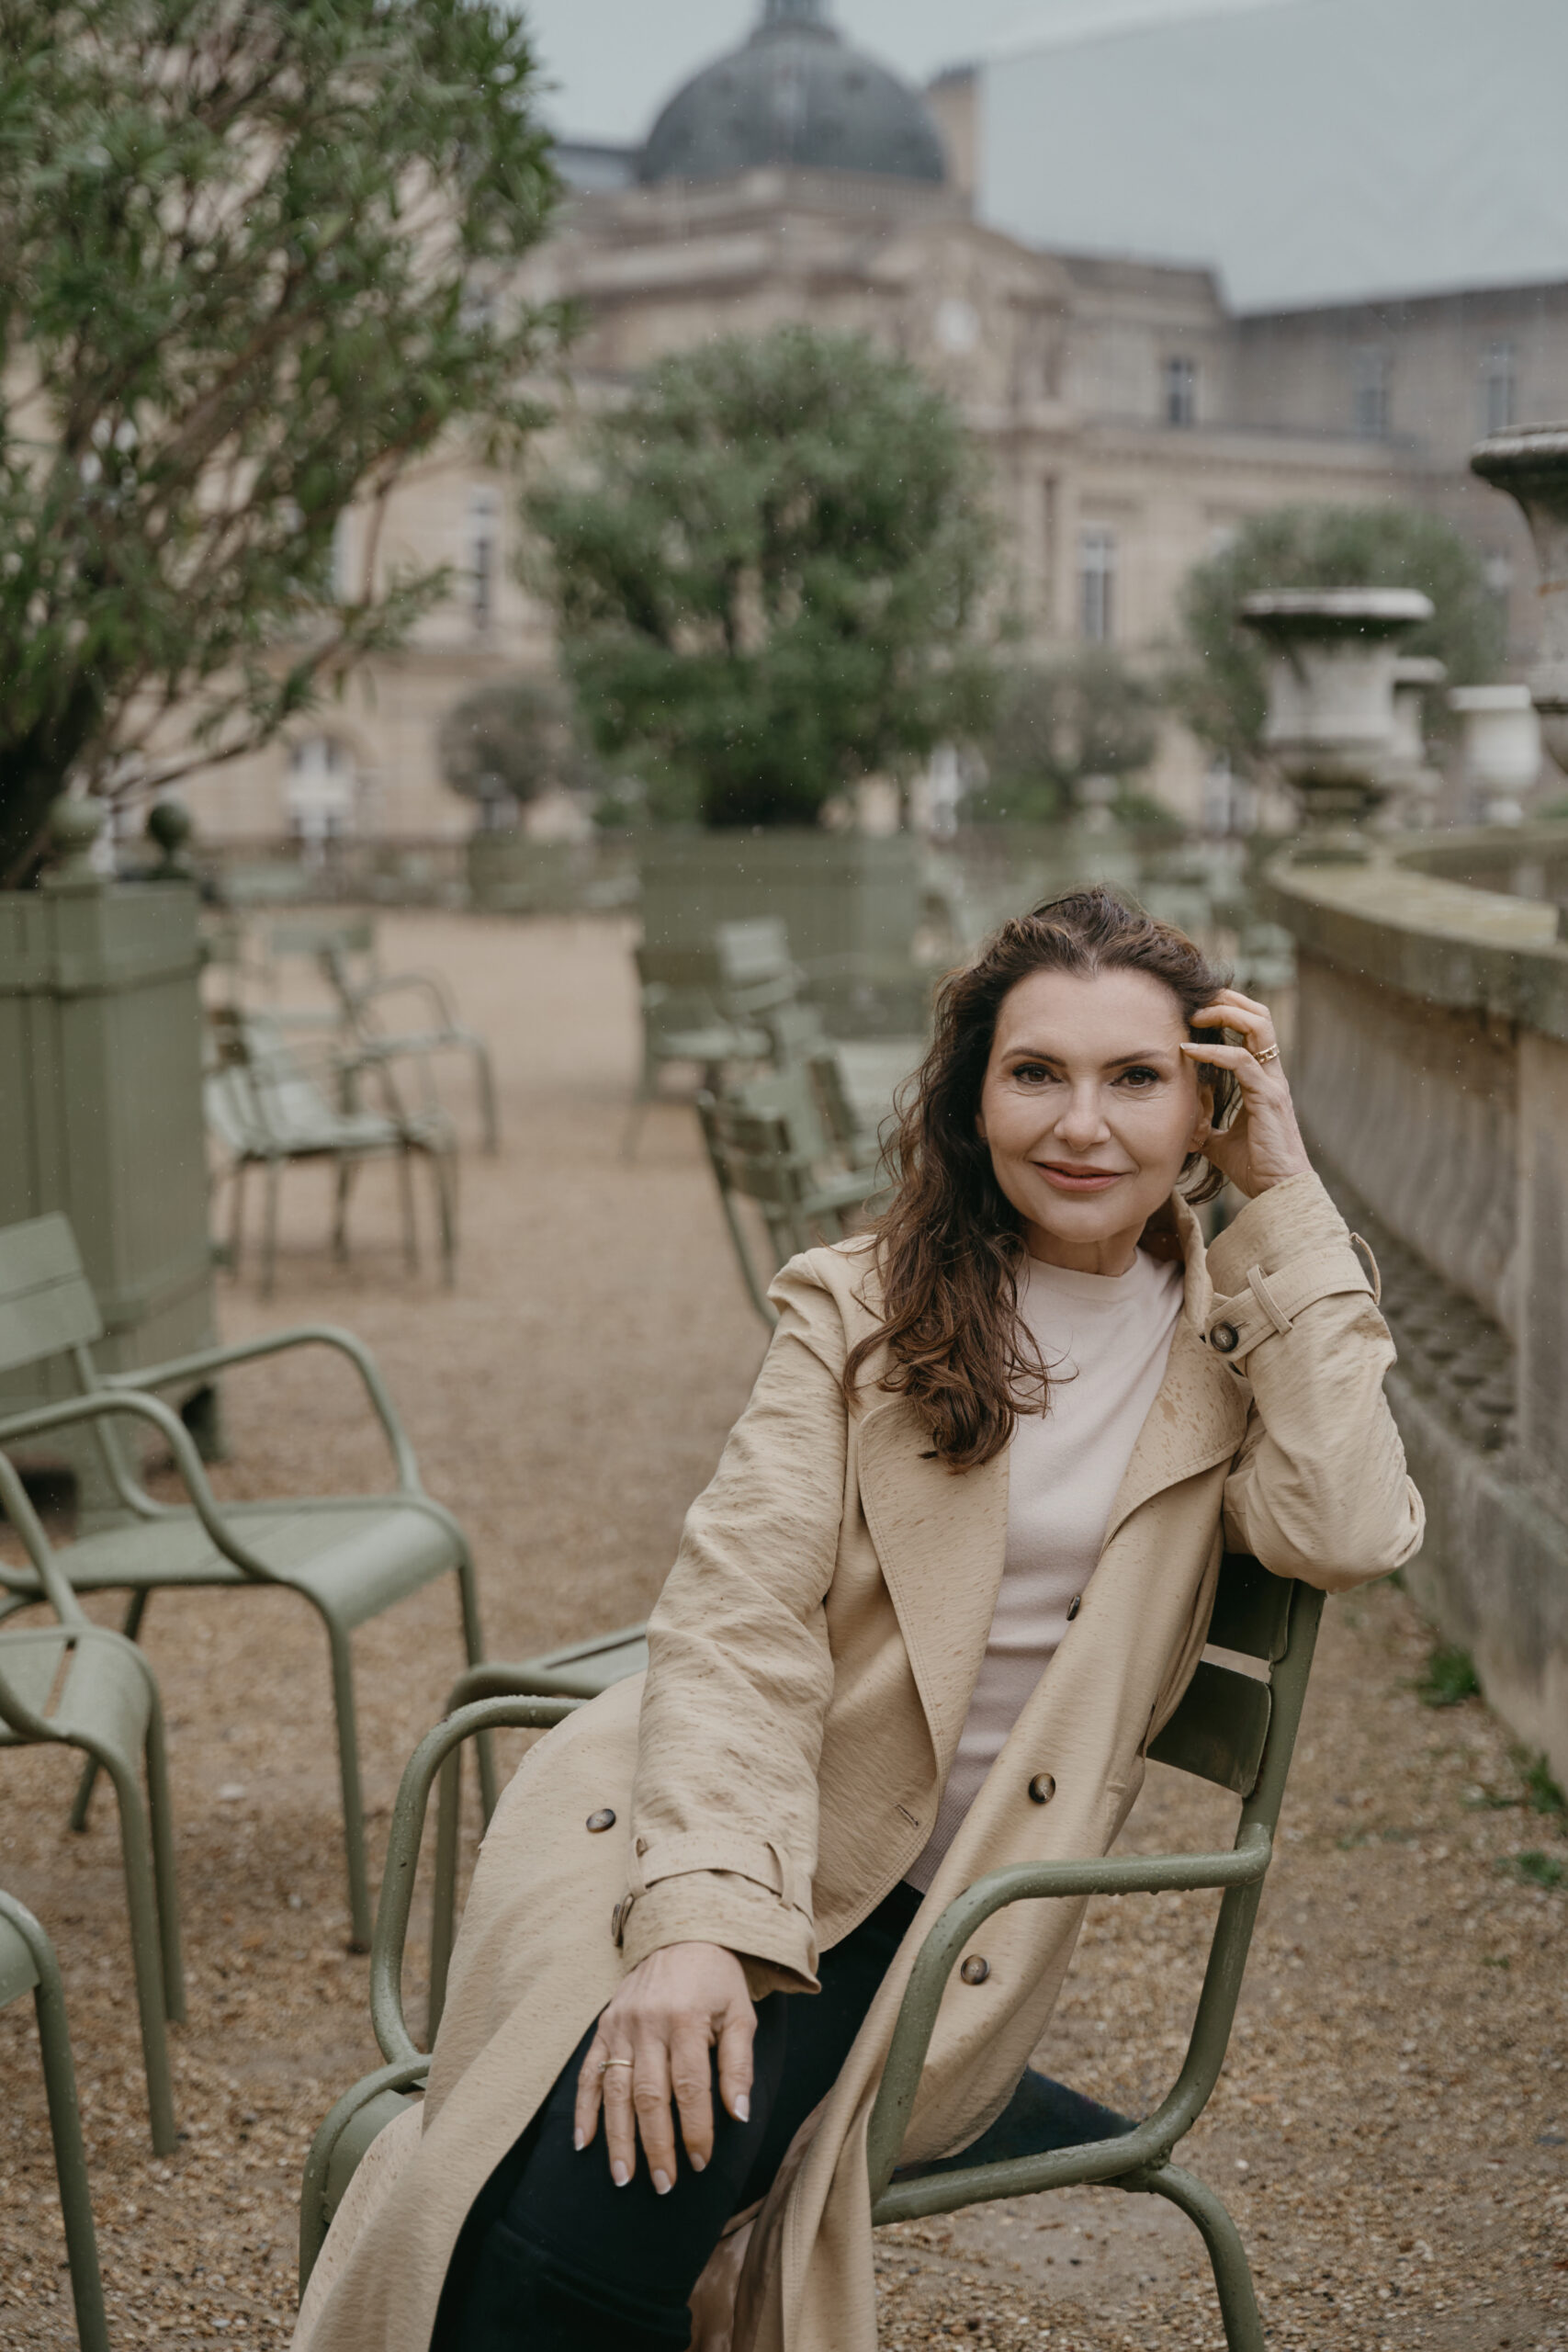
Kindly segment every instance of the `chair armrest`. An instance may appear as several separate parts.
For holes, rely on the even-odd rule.
[[[16,1440],[121,1414],[152,1423],[165,1437],[201,1525],[224,1555],[245,1574],[261,1582],[276,1583],[272,1571],[226,1526],[188,1430],[179,1417],[158,1398],[133,1391],[98,1393],[29,1410],[0,1421],[0,1447]]]
[[[549,1728],[587,1702],[570,1698],[509,1698],[485,1700],[461,1709],[425,1735],[405,1768],[392,1817],[371,1951],[370,2001],[373,2028],[385,2058],[393,2066],[411,2064],[421,2057],[404,2020],[401,1997],[402,1961],[430,1789],[445,1759],[468,1738],[495,1728]]]
[[[100,1376],[105,1388],[118,1392],[129,1389],[144,1391],[309,1345],[328,1346],[344,1356],[355,1365],[389,1442],[401,1491],[423,1492],[416,1459],[373,1355],[355,1335],[336,1326],[299,1326],[240,1342],[216,1346],[158,1364]]]
[[[874,2204],[886,2189],[897,2165],[947,1979],[970,1937],[997,1911],[1019,1900],[1258,1886],[1273,1854],[1270,1832],[1260,1823],[1243,1826],[1233,1850],[1224,1853],[1108,1857],[1099,1860],[1013,1866],[983,1876],[947,1906],[929,1933],[910,1972],[868,2130],[868,2166]],[[1193,2059],[1190,2052],[1180,2083],[1157,2113],[1124,2142],[1090,2143],[1095,2149],[1121,2148],[1122,2159],[1106,2163],[1099,2177],[1134,2164],[1162,2154],[1187,2125],[1172,2130]],[[1019,2159],[1013,2166],[1042,2163],[1046,2159]],[[1147,2134],[1147,2150],[1133,2145]],[[911,2192],[927,2185],[910,2182]]]

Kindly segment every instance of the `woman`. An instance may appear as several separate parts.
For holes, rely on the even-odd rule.
[[[736,2352],[870,2352],[876,2343],[864,2130],[908,1966],[939,1911],[982,1872],[1009,1863],[1102,1855],[1136,1797],[1147,1744],[1174,1709],[1201,1654],[1223,1548],[1252,1551],[1273,1571],[1337,1590],[1398,1567],[1418,1546],[1423,1518],[1380,1386],[1393,1351],[1366,1262],[1308,1165],[1267,1009],[1226,988],[1186,938],[1101,890],[1086,890],[1010,923],[940,994],[934,1041],[901,1120],[899,1189],[874,1235],[795,1259],[775,1281],[779,1329],[651,1621],[647,1682],[618,1686],[536,1746],[498,1810],[475,1879],[423,2110],[384,2136],[336,2222],[300,2324],[313,2352],[649,2352],[689,2343],[693,2309],[732,2301]],[[1061,1901],[1004,1910],[947,1989],[904,2150],[909,2162],[962,2148],[1004,2107],[1051,2015],[1083,1909]],[[1247,1204],[1206,1254],[1191,1205],[1229,1177]]]

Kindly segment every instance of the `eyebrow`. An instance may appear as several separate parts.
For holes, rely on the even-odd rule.
[[[1153,1046],[1113,1058],[1101,1066],[1105,1069],[1120,1069],[1159,1059],[1171,1049],[1162,1046]],[[1028,1058],[1061,1067],[1063,1057],[1049,1050],[1024,1046],[1010,1048],[1005,1058],[1011,1060]]]

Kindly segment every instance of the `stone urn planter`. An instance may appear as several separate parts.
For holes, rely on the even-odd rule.
[[[1445,685],[1448,673],[1444,662],[1432,657],[1401,655],[1395,662],[1393,678],[1393,738],[1383,770],[1399,818],[1409,824],[1427,822],[1430,805],[1442,786],[1442,776],[1428,759],[1425,728],[1426,698]]]
[[[183,877],[116,885],[98,870],[93,851],[103,811],[87,801],[63,804],[53,830],[65,856],[37,890],[0,892],[0,1226],[62,1210],[71,1220],[107,1329],[96,1358],[106,1372],[168,1359],[212,1343],[215,1334],[201,1070],[200,945],[196,889]],[[60,1438],[48,1450],[77,1471],[79,1507],[89,1521],[114,1499],[92,1442]],[[29,1374],[0,1376],[0,1416],[52,1400]],[[190,1416],[210,1444],[216,1425]]]
[[[1559,767],[1568,773],[1568,424],[1524,426],[1489,436],[1473,449],[1470,466],[1478,476],[1516,499],[1529,528],[1539,567],[1540,630],[1538,658],[1529,673],[1529,686],[1547,747]]]
[[[1448,699],[1462,722],[1464,774],[1483,822],[1515,825],[1523,821],[1522,796],[1537,784],[1541,765],[1541,725],[1528,685],[1502,684],[1450,689]]]
[[[1262,743],[1299,797],[1317,854],[1356,854],[1344,831],[1363,822],[1382,807],[1395,786],[1391,767],[1396,742],[1394,698],[1401,639],[1433,615],[1431,601],[1416,590],[1358,588],[1267,592],[1249,595],[1239,605],[1239,619],[1263,640],[1269,653],[1269,703]]]

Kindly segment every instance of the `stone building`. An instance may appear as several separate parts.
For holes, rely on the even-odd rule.
[[[1485,425],[1568,407],[1568,286],[1531,286],[1235,315],[1212,269],[1044,248],[986,224],[975,209],[984,147],[975,74],[958,71],[919,94],[841,40],[822,0],[764,0],[761,19],[743,47],[695,75],[660,111],[641,150],[565,144],[559,153],[572,198],[529,272],[530,292],[573,297],[586,322],[573,356],[576,398],[588,409],[661,356],[719,334],[761,332],[785,319],[862,331],[908,355],[951,392],[989,452],[1018,615],[1037,649],[1101,641],[1151,662],[1172,641],[1181,579],[1247,514],[1287,502],[1412,499],[1450,513],[1487,551],[1500,593],[1530,577],[1521,528],[1465,471],[1469,444]],[[466,831],[471,813],[440,785],[434,739],[442,712],[479,680],[550,662],[549,623],[517,583],[513,487],[451,457],[402,493],[385,532],[386,559],[451,564],[455,590],[396,662],[380,662],[292,742],[197,782],[191,797],[209,838],[355,831],[425,839]],[[1198,745],[1170,727],[1153,781],[1190,819],[1216,816]]]

